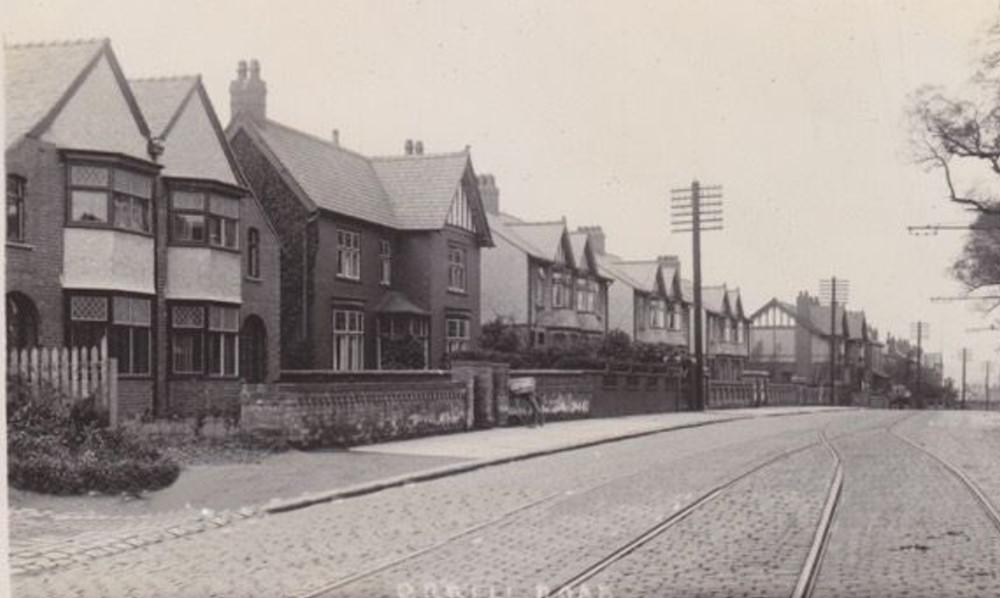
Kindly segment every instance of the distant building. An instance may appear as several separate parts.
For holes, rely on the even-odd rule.
[[[704,340],[704,352],[710,377],[715,380],[735,381],[740,379],[747,365],[749,356],[750,320],[745,314],[739,289],[728,289],[725,285],[704,287],[702,291]]]
[[[402,156],[366,157],[342,147],[338,131],[324,139],[294,129],[267,117],[265,84],[257,61],[241,62],[230,88],[232,120],[226,130],[239,163],[279,234],[282,244],[281,328],[283,368],[345,371],[440,366],[446,353],[468,348],[480,330],[480,251],[493,243],[468,148],[450,153],[425,153],[422,141],[407,140]]]
[[[611,279],[600,269],[593,239],[583,232],[569,233],[564,220],[544,222],[527,222],[499,211],[499,191],[491,174],[480,176],[480,190],[489,211],[488,220],[495,246],[482,252],[482,322],[500,318],[514,325],[528,345],[536,347],[557,346],[599,340],[608,330],[608,287]]]

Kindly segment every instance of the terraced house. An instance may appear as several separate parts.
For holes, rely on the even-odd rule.
[[[107,39],[75,42],[6,47],[7,285],[7,346],[93,346],[106,339],[119,371],[119,411],[121,415],[184,413],[202,407],[200,400],[210,395],[216,403],[236,404],[241,379],[263,381],[275,378],[279,352],[277,335],[279,266],[277,239],[237,167],[199,77],[127,82]]]
[[[611,279],[600,272],[594,245],[590,236],[583,232],[569,233],[564,220],[541,222],[527,222],[499,211],[499,191],[492,176],[484,174],[480,179],[481,192],[487,207],[489,224],[496,246],[483,252],[482,317],[484,323],[499,317],[513,324],[531,347],[560,346],[600,339],[608,330],[608,289]]]
[[[282,242],[281,328],[283,368],[345,371],[440,367],[446,353],[466,348],[478,334],[480,322],[480,249],[492,244],[468,147],[453,153],[425,154],[422,142],[406,141],[404,155],[368,157],[341,147],[338,131],[325,140],[267,118],[265,84],[257,61],[241,62],[230,88],[232,119],[226,132],[252,189],[261,200]]]

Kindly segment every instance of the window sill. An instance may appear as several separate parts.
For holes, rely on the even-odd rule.
[[[117,377],[121,380],[139,381],[148,380],[152,380],[153,378],[152,374],[129,374],[119,373]]]
[[[100,223],[96,222],[92,223],[80,221],[72,221],[64,223],[65,228],[72,228],[98,230],[128,234],[149,238],[154,238],[154,232],[149,232],[117,227],[109,223]]]
[[[357,284],[361,284],[361,280],[360,277],[355,278],[339,274],[338,273],[335,277],[337,281],[350,283]]]
[[[244,280],[255,283],[255,284],[259,284],[263,283],[263,279],[261,277],[245,276],[244,275]]]
[[[16,249],[28,251],[32,251],[35,249],[35,245],[19,241],[9,241],[5,242],[7,247]]]
[[[168,245],[170,247],[176,247],[199,248],[215,250],[221,251],[229,253],[240,254],[243,252],[238,248],[232,248],[222,247],[205,243],[193,242],[170,241]]]

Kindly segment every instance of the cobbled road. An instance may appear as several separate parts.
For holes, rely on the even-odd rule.
[[[886,432],[892,424],[909,437],[931,443],[938,435],[924,434],[938,413],[907,418],[898,412],[853,411],[744,420],[664,433],[531,459],[279,514],[251,517],[214,529],[54,569],[14,576],[14,596],[186,596],[541,597],[712,489],[769,462],[646,543],[564,596],[790,596],[812,542],[834,470],[834,458],[818,441],[821,431],[831,438],[844,457],[845,486],[815,595],[942,596],[1000,595],[997,577],[1000,534],[987,524],[966,490],[929,458]]]

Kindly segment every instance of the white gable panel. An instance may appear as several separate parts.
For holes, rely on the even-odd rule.
[[[195,92],[167,135],[163,154],[161,161],[164,165],[163,175],[170,176],[209,179],[236,185],[238,183],[208,114],[207,109],[199,94]]]
[[[475,231],[473,219],[473,212],[461,184],[459,184],[454,196],[447,218],[447,224],[470,231]]]
[[[57,116],[47,131],[42,135],[42,139],[64,148],[95,150],[122,153],[136,158],[148,160],[147,141],[142,134],[106,56],[102,56],[94,67]]]

